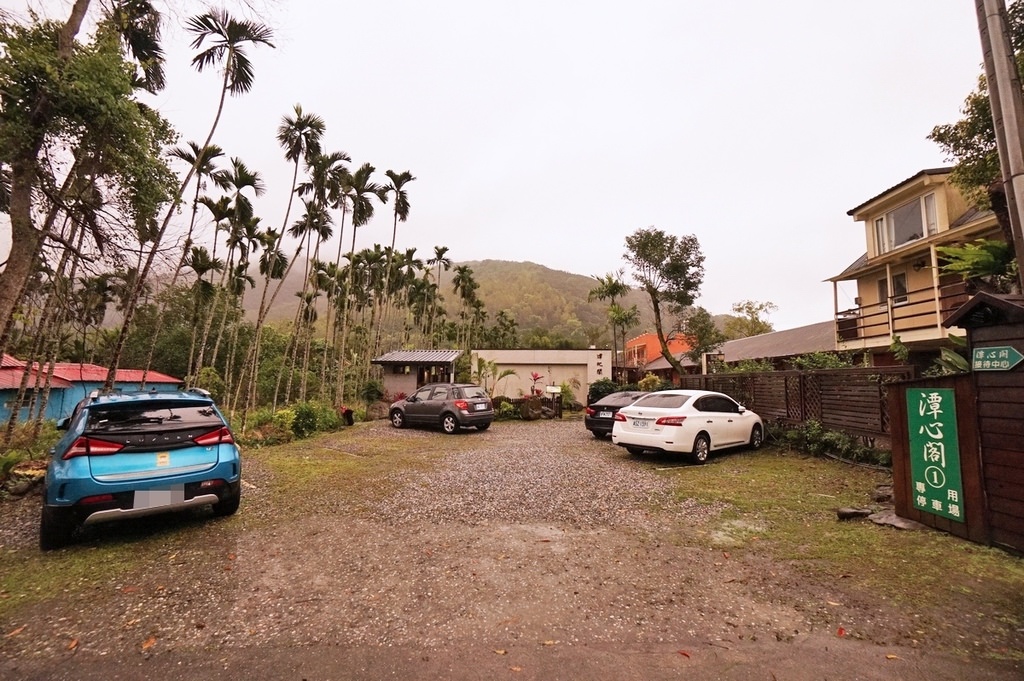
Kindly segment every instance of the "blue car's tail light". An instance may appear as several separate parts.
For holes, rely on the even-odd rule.
[[[123,448],[122,444],[84,436],[79,436],[62,457],[65,460],[80,456],[99,456],[115,454]]]
[[[225,426],[208,432],[198,436],[193,439],[196,444],[202,446],[210,446],[220,444],[234,444],[233,435],[228,427]]]

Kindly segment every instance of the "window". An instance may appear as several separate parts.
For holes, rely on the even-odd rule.
[[[892,276],[892,280],[893,304],[899,304],[906,303],[908,299],[907,295],[908,291],[907,286],[907,277],[905,273],[894,273]]]
[[[908,299],[907,278],[906,273],[892,273],[892,304],[896,305],[906,303]],[[888,304],[889,294],[889,285],[887,279],[880,279],[878,282],[878,290],[879,306],[883,307]]]
[[[874,234],[877,254],[885,253],[924,236],[936,234],[938,230],[937,213],[934,193],[925,196],[902,205],[874,220]]]

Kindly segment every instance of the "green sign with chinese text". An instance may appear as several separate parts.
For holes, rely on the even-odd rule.
[[[1009,346],[994,346],[990,347],[974,348],[972,354],[972,369],[976,371],[1008,371],[1024,360],[1024,355],[1014,348]]]
[[[955,393],[952,389],[929,388],[925,389],[907,389],[906,394],[913,507],[923,511],[948,518],[955,521],[964,522],[963,494],[960,469]]]

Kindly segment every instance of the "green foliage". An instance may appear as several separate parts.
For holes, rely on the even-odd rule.
[[[317,411],[311,404],[305,402],[294,405],[294,418],[292,422],[292,430],[299,439],[308,437],[317,431]]]
[[[853,361],[850,353],[843,353],[832,351],[818,351],[801,355],[790,360],[790,364],[796,369],[803,370],[848,368],[853,366]]]
[[[575,390],[577,390],[582,386],[578,379],[574,378],[568,381],[563,381],[560,385],[561,393],[561,397],[563,405],[570,405],[576,402]]]
[[[519,409],[509,400],[500,398],[494,402],[496,402],[495,417],[498,420],[520,419]]]
[[[216,369],[209,367],[202,367],[198,373],[195,380],[194,385],[210,392],[215,401],[222,404],[226,396],[226,386]]]
[[[622,387],[610,378],[602,378],[590,384],[586,403],[591,404],[604,397],[615,392],[626,389]]]
[[[771,372],[775,370],[774,365],[770,359],[746,359],[735,363],[713,362],[712,373],[756,373]]]
[[[341,417],[334,409],[315,401],[300,402],[292,408],[296,416],[292,421],[292,430],[298,438],[308,437],[314,433],[341,429]]]
[[[774,328],[770,322],[762,318],[779,309],[773,302],[760,302],[749,300],[745,300],[732,305],[732,309],[739,317],[731,316],[724,324],[724,334],[728,340],[750,337],[772,332]]]
[[[15,466],[28,458],[27,453],[22,450],[13,449],[0,454],[0,482],[6,480]]]
[[[691,361],[699,364],[706,353],[714,353],[726,342],[727,338],[718,328],[712,315],[705,308],[697,306],[687,311],[682,320],[682,332],[690,341],[691,345],[690,350],[684,354]]]
[[[651,392],[652,391],[658,390],[662,383],[662,379],[652,373],[649,372],[642,378],[637,383],[639,389],[645,391]]]
[[[932,366],[922,372],[922,375],[931,377],[967,373],[971,371],[971,365],[967,358],[961,353],[965,350],[967,345],[965,338],[950,335],[948,339],[954,347],[950,348],[944,347],[940,349],[940,357],[935,359]]]
[[[768,437],[772,440],[784,442],[792,449],[817,456],[830,455],[845,461],[883,466],[891,466],[891,452],[887,450],[880,450],[869,444],[865,444],[860,438],[846,433],[827,429],[817,420],[810,420],[796,426],[771,422],[767,424]]]
[[[359,395],[363,402],[368,405],[380,400],[385,395],[385,391],[382,382],[375,379],[371,379],[361,386],[359,390]]]
[[[986,239],[978,239],[973,242],[957,246],[937,246],[936,250],[943,256],[940,271],[960,275],[965,281],[978,280],[986,284],[999,293],[1008,293],[1016,291],[1018,287],[1018,269],[1012,244],[1000,240]]]
[[[910,348],[903,343],[898,335],[894,335],[891,339],[889,350],[900,363],[904,364],[909,360]]]

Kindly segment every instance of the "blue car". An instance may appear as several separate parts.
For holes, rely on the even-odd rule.
[[[178,392],[150,392],[95,394],[78,403],[72,416],[57,426],[67,431],[52,450],[46,476],[40,530],[41,550],[57,549],[70,543],[79,528],[98,523],[207,506],[211,506],[215,516],[229,516],[238,510],[241,492],[241,458],[229,426],[207,391],[193,390]]]

